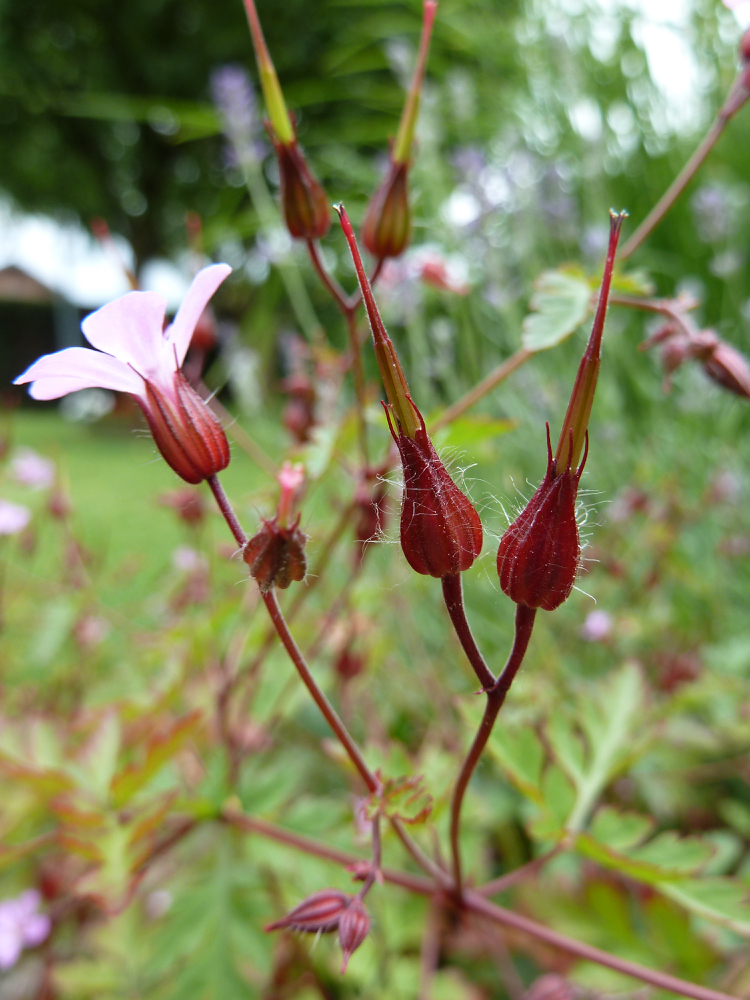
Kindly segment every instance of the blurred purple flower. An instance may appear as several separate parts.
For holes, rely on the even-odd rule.
[[[609,639],[611,636],[614,624],[613,618],[607,611],[598,609],[589,613],[581,629],[581,635],[584,640],[592,642],[603,642]]]
[[[258,142],[260,123],[255,95],[249,75],[243,67],[236,65],[226,65],[218,69],[212,74],[210,83],[211,95],[221,117],[225,134],[232,144],[236,158],[240,163],[248,156],[255,158],[262,156],[262,143]]]
[[[40,895],[38,891],[31,889],[14,898],[0,902],[0,969],[5,970],[10,969],[17,961],[24,948],[36,947],[48,937],[51,927],[50,917],[37,911],[40,903]]]
[[[11,473],[16,482],[33,489],[42,489],[50,487],[54,483],[55,473],[55,465],[51,460],[43,458],[31,449],[24,448],[19,450],[11,463]]]
[[[23,530],[28,524],[31,518],[31,512],[27,507],[15,504],[0,498],[0,535],[10,535],[15,534]]]
[[[692,206],[700,239],[709,243],[719,242],[728,235],[730,224],[729,216],[730,208],[725,190],[715,186],[705,186],[698,189],[692,199]]]

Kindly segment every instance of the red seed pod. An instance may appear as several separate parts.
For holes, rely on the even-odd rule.
[[[750,400],[750,366],[746,358],[732,346],[723,341],[718,340],[709,357],[703,361],[704,372],[714,381],[732,393]]]
[[[362,900],[358,897],[354,897],[347,908],[341,914],[338,921],[339,940],[343,953],[342,974],[344,974],[350,958],[353,953],[362,943],[368,935],[370,927],[370,919],[366,908]]]
[[[176,473],[188,483],[196,485],[226,468],[230,460],[230,452],[226,436],[217,418],[178,369],[174,374],[173,390],[169,395],[153,382],[145,381],[146,400],[142,407],[156,444],[163,457]]]
[[[400,526],[401,545],[408,563],[416,572],[441,578],[467,570],[481,552],[483,536],[481,521],[471,502],[453,481],[439,457],[427,433],[423,418],[412,402],[419,424],[413,438],[408,436],[400,429],[395,431],[389,408],[385,406],[391,433],[400,453],[404,477],[404,492]]]
[[[279,142],[270,123],[265,123],[278,160],[280,174],[282,210],[287,227],[292,237],[304,239],[319,239],[326,234],[330,226],[330,216],[327,196],[323,188],[312,174],[309,168],[295,137],[291,142]]]
[[[307,898],[284,917],[267,925],[264,929],[267,932],[288,928],[301,932],[314,933],[326,933],[334,931],[338,928],[340,918],[350,905],[353,899],[351,895],[335,889],[326,889],[313,894]]]
[[[587,456],[588,442],[579,468],[575,473],[568,467],[559,474],[552,453],[549,428],[547,424],[548,464],[544,479],[524,510],[502,536],[497,557],[497,567],[502,591],[518,604],[550,611],[560,606],[572,592],[580,560],[580,544],[575,510],[578,485]]]
[[[276,517],[270,521],[263,521],[260,531],[246,542],[242,550],[242,557],[249,567],[250,575],[257,581],[262,592],[267,594],[274,586],[280,589],[287,589],[293,580],[298,582],[304,579],[307,566],[304,548],[308,537],[298,529],[299,517],[290,526],[281,526]]]
[[[409,164],[405,162],[395,162],[390,158],[388,171],[369,203],[362,227],[362,240],[367,250],[378,260],[399,256],[408,246],[411,236],[411,214],[408,195],[408,174]]]

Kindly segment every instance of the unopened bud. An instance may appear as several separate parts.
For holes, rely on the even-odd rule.
[[[406,435],[398,423],[395,428],[388,406],[386,412],[391,432],[400,454],[404,477],[404,492],[400,526],[401,545],[409,565],[418,573],[439,578],[457,574],[468,569],[481,552],[483,537],[481,521],[469,499],[455,484],[438,455],[427,433],[422,415],[409,399],[418,420],[418,428],[413,436]]]
[[[268,932],[287,928],[302,932],[313,933],[326,933],[334,931],[338,928],[340,918],[350,904],[353,898],[351,895],[335,889],[326,889],[313,894],[307,898],[284,917],[267,925],[264,929]]]
[[[569,596],[573,588],[580,562],[580,543],[576,515],[577,489],[587,455],[586,451],[578,469],[574,472],[569,465],[559,473],[553,453],[547,424],[548,465],[544,479],[521,514],[510,526],[501,539],[497,557],[497,569],[502,591],[517,604],[551,611],[560,606]]]
[[[141,404],[157,447],[166,461],[179,476],[192,485],[196,485],[223,470],[230,462],[230,453],[226,436],[218,419],[179,371],[174,372],[172,392],[168,394],[153,382],[145,381],[145,402]]]
[[[287,228],[293,237],[309,240],[318,239],[326,234],[330,226],[330,216],[327,196],[322,186],[312,174],[294,136],[290,142],[281,142],[272,127],[268,129],[278,160],[280,175],[282,211]]]
[[[367,250],[378,260],[399,256],[409,244],[411,235],[411,214],[408,195],[408,162],[399,163],[390,159],[387,173],[369,203],[362,227],[362,240]]]
[[[364,903],[359,897],[354,897],[348,906],[341,914],[338,921],[339,940],[343,953],[342,974],[344,974],[351,956],[367,937],[370,927],[370,919]]]
[[[744,33],[741,39],[739,49],[740,58],[744,65],[750,64],[750,27]]]
[[[709,356],[703,363],[704,370],[709,377],[724,388],[737,395],[750,399],[750,366],[746,358],[738,351],[726,342],[719,340]]]

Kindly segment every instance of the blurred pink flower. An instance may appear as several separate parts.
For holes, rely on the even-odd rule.
[[[31,449],[23,448],[18,451],[11,463],[11,473],[16,482],[34,489],[42,489],[50,487],[54,481],[55,475],[55,465],[51,460],[44,458]]]
[[[607,611],[598,609],[589,613],[581,629],[581,635],[584,640],[592,642],[603,642],[610,638],[614,624],[613,618]]]
[[[46,915],[38,912],[40,897],[39,891],[28,890],[17,897],[0,902],[0,969],[5,970],[10,969],[17,961],[24,948],[34,947],[42,943],[48,936],[51,926],[50,918]]]
[[[31,511],[27,507],[15,504],[0,498],[0,535],[10,535],[15,534],[23,530],[28,524],[31,518]]]

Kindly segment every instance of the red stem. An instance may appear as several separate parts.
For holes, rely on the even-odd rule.
[[[275,592],[272,590],[261,594],[272,622],[294,666],[313,699],[333,731],[341,743],[369,791],[374,793],[380,789],[380,783],[368,767],[359,749],[343,723],[316,682],[303,656],[289,630],[276,598]]]
[[[462,580],[460,574],[453,574],[441,578],[443,594],[447,609],[456,633],[470,663],[484,691],[489,691],[496,684],[496,678],[487,665],[477,645],[465,614],[462,589]]]
[[[487,700],[485,711],[478,730],[458,777],[452,798],[450,835],[453,864],[454,890],[457,899],[462,899],[462,878],[460,848],[460,816],[464,796],[474,771],[491,734],[494,724],[512,683],[523,661],[533,629],[536,610],[522,605],[517,605],[514,643],[504,670],[492,686],[486,690]]]

